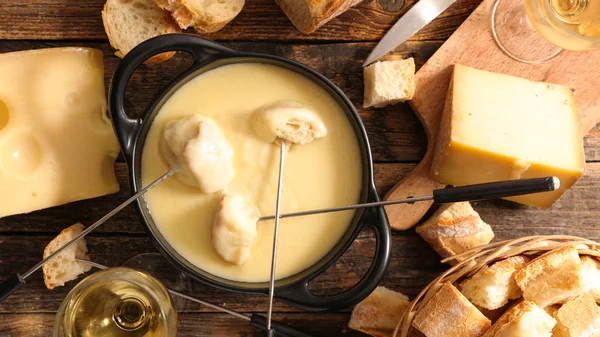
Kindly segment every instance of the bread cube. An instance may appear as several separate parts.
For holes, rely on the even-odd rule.
[[[552,332],[553,328],[556,324],[556,320],[549,315],[542,309],[532,302],[524,301],[507,310],[503,316],[493,325],[491,329],[487,331],[483,337],[520,337],[524,336],[539,337],[552,337]]]
[[[402,315],[410,304],[408,297],[402,294],[380,286],[364,300],[354,308],[348,327],[355,330],[377,337],[391,337]]]
[[[558,337],[587,337],[600,336],[600,309],[591,295],[586,293],[566,303],[554,314],[557,321],[553,336]]]
[[[412,99],[415,89],[415,65],[413,57],[408,59],[377,62],[364,68],[364,100],[363,107],[366,108],[374,107],[378,108]]]
[[[532,301],[542,308],[559,303],[564,303],[588,291],[590,287],[588,281],[589,277],[583,267],[576,247],[572,245],[568,245],[551,251],[535,259],[515,274],[515,279],[517,284],[523,292],[523,296],[526,301]]]
[[[413,320],[413,326],[429,337],[478,337],[483,335],[491,326],[491,321],[486,317],[455,288],[451,283],[448,282],[443,284],[438,291],[424,307],[423,306]]]

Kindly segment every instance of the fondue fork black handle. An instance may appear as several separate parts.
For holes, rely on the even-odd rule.
[[[135,142],[147,112],[152,110],[154,105],[149,106],[141,118],[132,118],[127,115],[124,107],[126,87],[135,71],[148,59],[158,54],[173,51],[182,51],[192,55],[194,61],[192,65],[173,79],[167,86],[171,86],[187,75],[201,64],[209,62],[217,56],[228,55],[235,55],[234,51],[207,40],[201,39],[194,35],[188,34],[165,34],[142,43],[128,53],[123,59],[120,66],[116,69],[110,84],[108,99],[109,103],[109,111],[112,117],[114,129],[120,141],[122,149],[127,161],[131,162],[134,152]]]
[[[271,329],[269,330],[266,329],[267,320],[264,316],[257,314],[253,314],[251,317],[250,325],[262,330],[263,330],[263,336],[267,336],[294,337],[314,337],[310,335],[297,330],[285,324],[275,321],[271,321]]]

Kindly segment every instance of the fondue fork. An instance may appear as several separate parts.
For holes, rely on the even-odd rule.
[[[286,146],[284,139],[280,139],[280,156],[279,165],[278,184],[276,200],[274,234],[272,254],[270,279],[269,286],[269,300],[266,325],[265,336],[275,336],[275,330],[273,330],[271,325],[274,294],[274,283],[275,279],[276,263],[278,240],[278,233],[279,229],[281,197],[283,181],[284,161]]]
[[[7,298],[14,292],[20,288],[25,284],[25,279],[27,278],[44,265],[63,251],[71,246],[76,242],[103,224],[127,206],[153,188],[177,172],[177,168],[171,168],[170,170],[132,196],[124,202],[115,208],[93,224],[87,228],[74,238],[55,251],[55,252],[42,260],[23,274],[17,273],[0,283],[0,302]]]
[[[267,321],[265,317],[257,314],[252,314],[251,316],[237,312],[233,310],[196,298],[169,288],[165,289],[172,294],[196,303],[198,303],[206,306],[226,313],[241,319],[248,321],[251,326],[264,330],[266,326]],[[276,336],[287,337],[311,337],[311,336],[295,329],[283,323],[273,321],[272,325],[274,328]],[[84,259],[75,259],[78,261],[102,270],[108,269],[108,267],[98,263]]]
[[[405,203],[410,203],[433,200],[436,203],[445,203],[491,199],[515,196],[534,193],[554,191],[560,187],[560,180],[556,177],[546,177],[542,178],[538,178],[518,180],[511,180],[488,183],[446,188],[434,190],[431,196],[411,197],[404,199],[365,203],[345,206],[313,210],[284,214],[273,216],[267,216],[261,217],[258,221],[296,217],[335,212],[373,207],[377,207]]]

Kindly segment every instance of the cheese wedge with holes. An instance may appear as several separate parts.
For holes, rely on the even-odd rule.
[[[504,180],[557,176],[560,180],[560,188],[556,191],[506,198],[521,203],[544,208],[548,208],[555,202],[583,175],[585,164],[582,133],[574,94],[569,88],[554,84],[531,81],[516,77],[479,70],[456,64],[447,96],[433,159],[431,175],[435,181],[457,186]]]
[[[106,101],[104,87],[103,56],[101,50],[81,48],[53,48],[1,54],[0,60],[0,217],[23,213],[117,192],[119,188],[114,171],[114,163],[119,151],[119,145],[106,112]]]

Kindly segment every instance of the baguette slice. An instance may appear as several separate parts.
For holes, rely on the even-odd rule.
[[[337,16],[343,13],[351,7],[363,1],[364,0],[274,0],[279,5],[290,20],[299,31],[306,34],[310,34]]]
[[[213,0],[155,0],[156,5],[170,12],[173,18],[182,30],[192,27],[199,33],[206,33],[215,32],[221,29],[238,15],[245,4],[245,0],[221,0],[217,1]]]
[[[380,286],[371,294],[354,308],[348,327],[375,337],[391,337],[402,315],[410,304],[408,297],[402,294]]]
[[[364,97],[363,108],[375,107],[377,108],[413,99],[415,88],[415,65],[413,57],[408,59],[394,60],[377,62],[364,68]]]
[[[43,266],[44,281],[47,288],[52,289],[59,286],[64,286],[65,283],[75,279],[81,274],[90,270],[92,268],[88,264],[76,261],[77,258],[82,259],[89,259],[88,252],[85,239],[82,238],[68,248],[63,251]],[[81,223],[77,223],[65,229],[46,246],[42,257],[45,258],[52,254],[65,244],[70,241],[82,232],[85,227]]]
[[[523,296],[526,301],[532,301],[542,308],[555,304],[564,303],[588,291],[590,287],[588,283],[589,277],[585,268],[582,268],[582,264],[576,247],[572,245],[568,245],[551,251],[535,259],[515,274],[515,278],[516,282],[523,292]]]
[[[413,321],[413,326],[429,337],[478,337],[483,335],[491,326],[491,321],[486,317],[455,288],[451,283],[448,282],[443,284],[438,291],[425,306],[420,309]]]
[[[473,304],[489,310],[494,310],[502,307],[511,299],[516,299],[522,297],[522,292],[514,280],[514,274],[528,263],[530,259],[524,256],[514,256],[497,262],[490,266],[484,266],[471,277],[461,283],[461,291]]]
[[[519,337],[523,336],[540,337],[552,337],[552,330],[557,321],[549,315],[542,309],[532,302],[524,301],[506,311],[483,337]]]
[[[587,337],[600,336],[600,309],[591,295],[586,293],[566,303],[555,313],[555,317],[558,323],[554,329],[554,337]]]
[[[175,33],[181,31],[167,12],[158,7],[153,0],[108,0],[105,4],[102,13],[102,18],[106,34],[112,47],[116,50],[115,55],[122,58],[132,49],[139,44],[144,41],[157,36],[170,33]],[[145,64],[150,65],[157,64],[165,61],[173,56],[176,52],[167,52],[155,56],[146,61]]]
[[[468,202],[459,202],[445,205],[436,211],[433,216],[416,229],[417,233],[443,258],[458,254],[481,245],[489,243],[493,239],[494,234],[490,226],[484,222]],[[462,261],[462,259],[457,259],[454,263]]]

